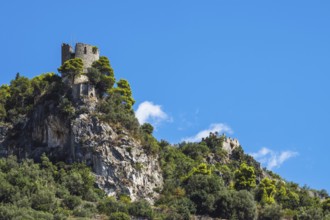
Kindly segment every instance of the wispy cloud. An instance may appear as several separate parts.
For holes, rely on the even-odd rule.
[[[146,102],[142,102],[138,107],[135,113],[136,116],[140,124],[142,124],[146,122],[153,123],[151,124],[155,125],[161,122],[161,121],[168,120],[170,119],[168,115],[163,111],[161,106],[159,105],[153,104],[153,103],[149,101],[144,101]]]
[[[280,167],[285,161],[289,159],[298,155],[298,153],[293,151],[288,151],[276,152],[268,148],[263,147],[263,148],[256,153],[251,153],[250,155],[252,156],[261,163],[269,169],[276,168]]]
[[[209,132],[216,133],[214,132],[223,133],[227,133],[231,134],[232,133],[232,129],[228,126],[225,124],[221,123],[217,123],[215,124],[211,124],[209,128],[201,131],[196,134],[195,136],[183,138],[182,141],[191,142],[196,142],[201,141],[201,139],[206,137],[211,133]]]
[[[179,121],[178,123],[179,125],[177,129],[181,131],[185,130],[190,129],[198,124],[198,120],[199,110],[198,108],[193,112],[187,113],[183,113],[179,115]]]

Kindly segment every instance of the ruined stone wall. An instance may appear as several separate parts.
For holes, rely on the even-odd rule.
[[[99,59],[99,50],[94,46],[86,44],[81,43],[77,43],[75,49],[75,58],[81,58],[83,62],[84,66],[84,72],[87,72],[87,68],[90,68],[93,62]]]
[[[99,49],[96,47],[92,45],[81,43],[77,43],[75,46],[75,50],[68,44],[63,43],[62,46],[62,66],[65,61],[66,61],[73,58],[78,58],[82,59],[84,66],[84,72],[87,72],[87,68],[90,68],[93,62],[99,59]]]
[[[76,77],[75,76],[74,83],[75,84],[85,83],[89,82],[89,80],[87,76],[85,75],[81,75]]]
[[[93,62],[99,59],[99,52],[98,48],[92,45],[81,43],[76,43],[74,52],[72,48],[69,44],[62,44],[62,66],[65,61],[74,58],[78,58],[82,59],[84,66],[83,72],[86,73],[87,69],[91,67]],[[95,89],[94,86],[89,84],[89,78],[85,75],[81,75],[74,78],[73,86],[70,78],[64,75],[63,75],[62,81],[72,86],[72,94],[74,99],[80,99],[82,96],[87,97],[96,97]]]
[[[227,154],[231,154],[234,149],[239,146],[240,146],[240,144],[237,139],[230,138],[226,137],[223,143],[223,149],[224,149],[229,153]]]
[[[62,55],[62,66],[64,62],[68,60],[73,58],[74,54],[72,47],[68,44],[63,43],[62,46],[62,51],[61,49]]]
[[[95,91],[95,87],[92,85],[88,83],[80,83],[78,84],[74,84],[72,87],[72,94],[74,99],[77,100],[83,98],[95,98],[96,96]]]

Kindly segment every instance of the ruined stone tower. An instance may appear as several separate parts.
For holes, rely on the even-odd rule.
[[[87,74],[87,69],[91,67],[93,62],[99,60],[99,52],[98,47],[87,44],[81,43],[76,43],[74,51],[70,44],[63,43],[61,53],[62,51],[62,64],[69,59],[78,58],[82,59],[84,67],[83,72]],[[63,81],[69,84],[71,84],[72,88],[72,95],[75,100],[96,97],[95,90],[94,86],[90,84],[88,77],[86,75],[82,75],[75,78],[72,85],[71,80],[66,77],[63,77]]]
[[[90,45],[88,44],[80,43],[76,43],[75,47],[75,51],[69,44],[62,43],[62,64],[69,59],[78,58],[82,59],[84,66],[84,72],[87,72],[87,68],[90,68],[93,62],[99,59],[99,49],[95,46]]]

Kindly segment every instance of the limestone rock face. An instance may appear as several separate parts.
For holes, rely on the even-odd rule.
[[[64,161],[69,163],[78,162],[82,162],[91,167],[96,177],[97,183],[108,195],[114,195],[122,193],[129,194],[132,200],[144,198],[152,202],[158,195],[154,189],[161,189],[163,184],[162,173],[159,164],[157,156],[147,154],[139,141],[133,138],[128,132],[121,128],[114,129],[110,124],[101,121],[90,112],[79,114],[70,120],[51,110],[52,105],[41,105],[36,107],[26,123],[22,124],[19,129],[15,128],[11,134],[8,127],[4,126],[0,127],[0,148],[2,155],[15,154],[20,158],[33,158],[37,161],[44,152],[54,161]]]
[[[75,161],[84,161],[93,168],[97,178],[97,182],[101,188],[105,190],[108,195],[114,195],[118,193],[126,193],[134,200],[138,198],[144,198],[150,201],[158,195],[154,190],[162,187],[163,183],[162,175],[157,156],[147,155],[144,151],[139,142],[135,140],[124,130],[119,130],[115,131],[109,124],[102,122],[95,118],[87,114],[82,114],[73,121],[71,125],[74,149]]]

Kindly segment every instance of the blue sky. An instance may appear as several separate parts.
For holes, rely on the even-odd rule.
[[[197,140],[210,130],[225,132],[232,137],[238,138],[245,151],[254,155],[267,166],[287,179],[318,189],[326,189],[330,192],[330,177],[327,172],[330,168],[329,159],[330,89],[329,84],[330,76],[330,5],[329,1],[280,0],[274,1],[228,1],[221,0],[197,1],[89,1],[83,0],[59,1],[22,1],[13,0],[2,2],[0,9],[1,47],[0,84],[9,83],[18,71],[25,76],[32,77],[45,72],[55,72],[60,64],[60,47],[62,42],[72,43],[81,42],[97,45],[102,54],[110,58],[117,79],[122,78],[129,80],[136,100],[135,109],[140,107],[139,116],[140,120],[149,121],[156,126],[155,137],[176,143],[185,139]]]

